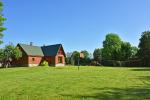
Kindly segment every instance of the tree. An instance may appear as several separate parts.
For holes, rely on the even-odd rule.
[[[133,46],[131,48],[132,55],[131,53],[131,58],[133,59],[138,58],[138,53],[139,49],[137,47]]]
[[[95,49],[93,54],[94,60],[98,62],[99,63],[101,63],[102,57],[102,49],[98,49],[100,48],[96,49]]]
[[[65,61],[67,65],[71,64],[71,58],[72,52],[67,52],[66,55]]]
[[[132,47],[130,43],[128,42],[122,42],[121,45],[120,54],[117,56],[121,59],[118,59],[124,61],[129,59],[130,57],[131,59],[132,53]]]
[[[121,48],[121,44],[122,42],[120,38],[117,34],[111,33],[110,33],[106,35],[106,38],[103,42],[103,43],[102,58],[106,60],[119,60],[119,59],[118,55]]]
[[[9,44],[11,45],[6,45],[4,49],[0,50],[0,54],[1,60],[3,67],[7,67],[6,68],[10,66],[11,65],[11,61],[15,59],[19,59],[22,55],[22,53],[19,48],[14,46],[15,45]]]
[[[80,60],[80,64],[83,65],[89,65],[90,61],[90,56],[89,58],[90,54],[88,51],[84,50],[80,52],[82,53],[84,57],[82,58],[81,56]]]
[[[140,57],[143,61],[144,62],[144,66],[150,66],[150,31],[146,31],[144,32],[143,32],[140,39],[139,48],[139,55]]]
[[[2,13],[3,9],[3,4],[0,0],[0,39],[2,39],[3,35],[3,31],[7,29],[3,27],[3,24],[6,19],[4,18]],[[2,42],[4,41],[0,40],[0,44],[4,43]]]
[[[78,51],[74,51],[71,56],[71,64],[74,65],[78,65],[78,60],[80,56],[80,53]]]
[[[85,50],[81,51],[81,53],[83,53],[85,59],[89,58],[89,52]]]

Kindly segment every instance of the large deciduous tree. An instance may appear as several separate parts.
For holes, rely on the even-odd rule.
[[[89,65],[90,61],[90,56],[89,58],[90,54],[88,51],[84,50],[80,52],[82,53],[80,54],[83,54],[83,57],[80,57],[80,65]]]
[[[85,50],[81,51],[81,53],[83,53],[85,59],[89,58],[89,52]]]
[[[11,65],[11,61],[15,59],[19,59],[22,55],[22,53],[19,48],[14,46],[15,45],[9,44],[11,45],[6,45],[5,48],[0,50],[0,54],[2,66],[7,68],[8,67]]]
[[[118,55],[121,48],[121,44],[122,42],[120,38],[117,34],[111,33],[110,33],[106,35],[106,39],[103,41],[103,45],[102,56],[104,60],[119,60],[119,56]]]
[[[0,44],[4,43],[3,42],[2,39],[3,35],[3,31],[7,29],[3,27],[3,24],[6,19],[4,18],[2,13],[3,9],[3,4],[1,0],[0,3]]]
[[[102,49],[98,49],[100,48],[96,49],[95,49],[93,54],[94,60],[98,62],[99,63],[101,63],[102,57]]]
[[[132,47],[130,43],[128,42],[122,42],[121,45],[120,54],[118,56],[121,58],[119,60],[123,61],[128,60],[131,58],[132,54]]]
[[[80,53],[78,51],[74,51],[71,56],[71,64],[74,65],[78,65],[78,60],[80,56]]]
[[[140,51],[139,49],[139,53],[140,59],[141,57],[144,63],[144,66],[150,66],[150,31],[146,31],[144,32],[143,32],[141,37],[140,40],[139,47]]]

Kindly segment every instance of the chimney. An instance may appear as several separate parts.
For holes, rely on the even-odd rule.
[[[33,42],[30,42],[30,46],[33,46]]]

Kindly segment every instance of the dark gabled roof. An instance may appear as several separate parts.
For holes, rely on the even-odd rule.
[[[36,56],[44,56],[43,52],[41,48],[42,47],[28,45],[24,44],[19,44],[21,43],[17,44],[22,48],[27,55]]]
[[[61,44],[57,44],[55,45],[43,46],[41,47],[44,54],[44,56],[56,56],[59,50],[62,45]]]
[[[17,44],[22,48],[27,55],[34,56],[56,56],[59,50],[62,46],[61,44],[54,44],[56,45],[43,46],[41,47],[28,45],[24,44],[19,44],[21,43]]]

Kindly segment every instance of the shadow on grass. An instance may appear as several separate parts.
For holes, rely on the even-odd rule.
[[[133,71],[150,71],[150,68],[144,68],[146,67],[143,68],[131,69]]]
[[[92,93],[89,94],[85,93],[85,94],[83,93],[79,94],[81,93],[75,94],[60,94],[65,97],[70,97],[74,99],[78,99],[85,100],[83,99],[98,100],[150,100],[150,76],[139,76],[138,79],[142,81],[144,83],[143,85],[134,87],[122,88],[107,87],[103,88],[89,88],[89,91],[87,91]]]
[[[91,93],[92,94],[78,95],[66,94],[62,94],[62,96],[74,98],[72,99],[79,99],[84,100],[82,99],[102,100],[150,100],[150,88],[141,88],[135,87],[133,88],[128,88],[124,89],[118,88],[92,88]],[[94,91],[96,91],[96,93],[92,93],[92,89]]]
[[[138,79],[139,79],[143,82],[145,86],[149,86],[150,88],[150,76],[139,76]]]

